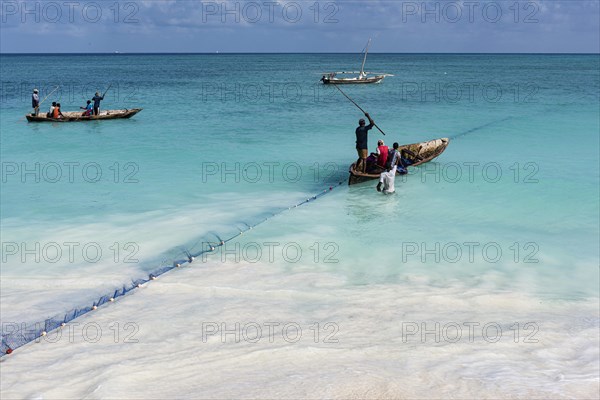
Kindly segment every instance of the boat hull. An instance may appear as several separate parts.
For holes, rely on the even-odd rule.
[[[423,159],[414,162],[410,167],[417,166],[429,162],[443,153],[449,144],[449,138],[441,138],[429,141],[405,145],[398,147],[399,152],[405,148]],[[367,173],[363,173],[355,170],[355,162],[350,167],[349,171],[350,175],[349,180],[349,185],[356,184],[372,180],[379,179],[381,173],[384,169],[376,165],[371,166]],[[396,173],[399,175],[402,173],[398,172]]]
[[[82,116],[83,112],[63,112],[64,117],[59,119],[49,118],[44,114],[41,113],[37,116],[29,114],[25,116],[28,122],[72,122],[95,121],[99,120],[122,119],[130,118],[141,111],[142,111],[141,107],[136,109],[110,110],[102,111],[96,116]]]
[[[386,76],[376,76],[362,79],[356,78],[330,78],[326,77],[322,78],[323,84],[363,84],[380,83]]]

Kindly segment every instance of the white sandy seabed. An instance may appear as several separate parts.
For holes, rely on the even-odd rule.
[[[35,343],[20,348],[1,362],[2,398],[63,399],[129,398],[152,399],[177,398],[386,398],[597,398],[599,389],[597,300],[549,302],[508,292],[491,292],[483,288],[467,288],[456,281],[438,289],[415,277],[400,284],[352,286],[334,274],[298,269],[284,275],[280,268],[270,265],[220,263],[175,271],[111,305],[104,306]]]

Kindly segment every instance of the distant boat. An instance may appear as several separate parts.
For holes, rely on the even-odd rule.
[[[409,166],[416,166],[430,161],[442,154],[449,144],[449,138],[441,138],[430,141],[400,146],[397,151],[405,149],[413,153],[416,157],[409,156],[409,158],[413,163]],[[367,168],[367,172],[365,173],[356,170],[356,166],[354,162],[350,167],[349,171],[350,175],[349,180],[349,185],[360,183],[371,180],[379,179],[381,173],[385,170],[376,164],[368,165]],[[397,171],[398,175],[406,174],[406,171]]]
[[[340,72],[333,72],[324,74],[321,80],[324,84],[357,84],[378,83],[388,76],[394,76],[390,74],[365,72],[364,69],[371,40],[369,38],[365,51],[363,62],[360,71],[352,71],[348,72],[344,71]],[[338,74],[344,75],[357,74],[357,76],[351,77],[352,76],[344,77],[338,77]],[[370,73],[374,76],[369,76]]]
[[[63,118],[56,119],[47,117],[47,115],[41,113],[37,116],[29,114],[26,115],[28,122],[67,122],[90,121],[116,119],[125,119],[130,118],[141,111],[142,111],[141,107],[136,109],[112,110],[101,111],[99,115],[85,116],[82,115],[83,113],[79,111],[69,112],[63,112]]]

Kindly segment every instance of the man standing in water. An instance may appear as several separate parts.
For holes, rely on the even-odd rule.
[[[365,113],[365,115],[368,119],[370,123],[367,127],[365,124],[365,120],[360,118],[359,123],[359,127],[356,128],[356,147],[358,155],[358,159],[356,165],[356,169],[362,172],[366,172],[366,168],[368,153],[368,131],[374,127],[374,122],[370,116],[369,113]]]
[[[393,149],[390,149],[385,167],[386,171],[381,173],[379,182],[377,186],[377,191],[382,192],[382,184],[383,186],[383,194],[391,194],[395,192],[395,186],[394,184],[396,172],[401,155],[398,150],[399,146],[397,142],[393,144]]]
[[[380,173],[380,181],[377,186],[377,190],[386,194],[391,194],[395,193],[395,168],[393,171],[386,168],[386,172]],[[383,185],[383,191],[381,186]]]
[[[39,108],[40,102],[38,93],[38,89],[34,89],[33,91],[32,98],[32,107],[34,110],[33,115],[36,116],[39,114]]]
[[[93,110],[93,114],[95,115],[99,115],[99,113],[100,101],[104,100],[104,96],[100,96],[99,92],[96,92],[94,97],[92,99],[93,103],[94,101]]]
[[[396,142],[390,150],[388,154],[388,158],[385,167],[386,170],[380,174],[380,179],[376,189],[381,193],[383,184],[383,194],[391,194],[395,192],[395,187],[394,182],[397,170],[399,170],[401,174],[406,174],[407,172],[406,168],[418,161],[422,161],[424,158],[405,148],[399,151],[399,144]],[[420,152],[420,147],[416,152]]]

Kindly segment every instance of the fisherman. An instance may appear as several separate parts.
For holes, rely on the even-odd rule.
[[[378,139],[378,146],[376,150],[377,158],[377,165],[381,167],[381,168],[385,168],[386,162],[388,157],[389,149],[386,145],[385,147],[384,141],[380,139],[379,141]]]
[[[38,92],[39,93],[38,89],[34,89],[32,95],[32,107],[34,110],[35,111],[31,114],[38,117],[39,111],[39,107],[40,103],[39,96]]]
[[[377,190],[386,194],[391,194],[395,193],[395,170],[392,172],[389,168],[386,172],[382,172],[380,176],[380,181],[377,186]],[[383,190],[381,189],[381,185],[383,185]]]
[[[53,114],[55,108],[57,103],[56,102],[52,102],[51,107],[50,105],[49,112],[47,114],[47,118],[52,118]]]
[[[398,143],[394,143],[388,154],[387,162],[385,167],[386,171],[380,174],[380,180],[377,186],[377,191],[381,192],[383,187],[383,193],[390,194],[395,192],[394,180],[396,173],[405,174],[407,173],[407,167],[419,161],[423,161],[422,157],[407,149],[398,150],[399,146]]]
[[[386,171],[381,173],[379,182],[377,186],[377,191],[382,193],[382,185],[384,186],[383,193],[387,194],[391,194],[395,192],[395,188],[394,184],[397,167],[400,159],[400,154],[398,150],[399,145],[397,142],[393,144],[393,148],[389,150],[387,161],[385,167]]]
[[[355,132],[356,136],[356,147],[358,155],[358,159],[356,165],[358,170],[362,172],[366,172],[366,168],[368,153],[368,131],[373,128],[374,124],[375,124],[369,113],[365,113],[365,115],[368,119],[370,123],[369,125],[365,125],[365,120],[361,118],[359,121],[359,127],[357,127]]]
[[[57,119],[63,118],[64,116],[61,111],[61,104],[57,102],[56,106],[53,111],[53,114],[52,118]]]
[[[94,97],[92,99],[93,103],[94,101],[93,108],[93,114],[95,115],[99,115],[100,101],[104,100],[104,96],[100,96],[99,92],[96,92]]]
[[[79,108],[85,110],[83,114],[83,116],[91,116],[93,111],[93,107],[91,103],[91,100],[87,100],[87,104],[86,107],[81,107]]]

